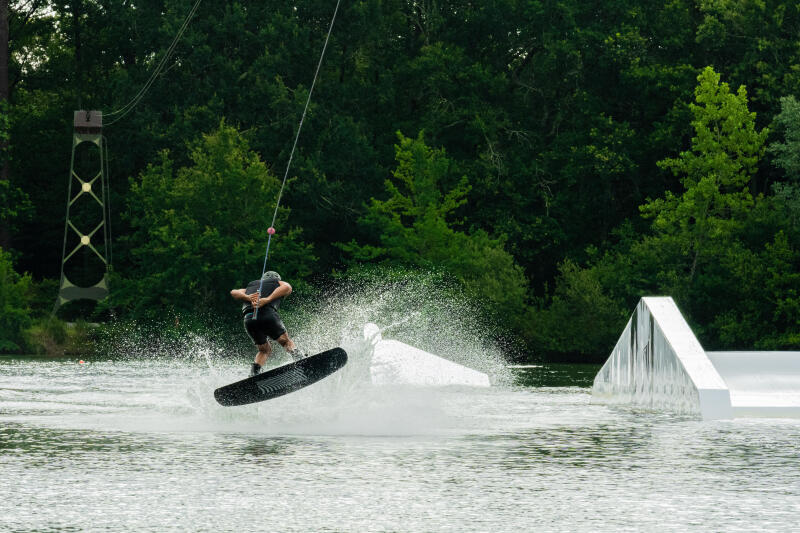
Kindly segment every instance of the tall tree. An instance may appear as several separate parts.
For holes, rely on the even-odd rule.
[[[775,126],[784,136],[784,142],[774,142],[769,146],[768,151],[774,158],[773,163],[784,171],[787,181],[800,185],[800,104],[794,96],[780,98],[781,106],[781,111],[774,119]]]
[[[516,322],[524,312],[527,284],[521,269],[505,249],[505,236],[492,236],[482,229],[468,233],[456,230],[455,210],[465,204],[469,188],[467,176],[463,176],[450,188],[446,184],[453,181],[453,166],[443,150],[428,148],[421,132],[417,138],[408,138],[398,133],[399,143],[395,146],[397,166],[385,183],[387,200],[372,199],[367,211],[361,222],[375,236],[375,244],[359,245],[355,241],[340,245],[358,263],[376,260],[392,265],[401,265],[414,268],[441,269],[463,284],[470,295],[480,299],[486,310],[503,315],[508,325]]]
[[[727,83],[720,83],[720,75],[707,66],[698,77],[698,84],[695,93],[697,103],[689,105],[694,117],[692,124],[695,131],[691,149],[683,152],[676,158],[667,158],[659,163],[661,167],[670,170],[681,179],[685,191],[679,196],[668,191],[665,197],[650,201],[642,207],[643,214],[654,218],[656,232],[675,237],[690,261],[688,280],[693,281],[701,257],[714,255],[710,251],[721,245],[741,226],[754,202],[749,188],[758,163],[765,151],[766,128],[758,132],[755,125],[756,114],[748,110],[746,89],[741,85],[736,93],[732,93]]]
[[[8,0],[0,0],[0,105],[4,103],[8,100],[9,93],[8,78],[9,50],[9,7]],[[0,174],[0,178],[7,179],[7,169],[3,169],[4,174]]]
[[[245,137],[235,129],[222,123],[215,131],[190,144],[190,164],[177,168],[166,152],[162,152],[160,161],[147,167],[138,181],[134,181],[129,195],[127,217],[133,229],[123,243],[130,251],[134,265],[117,282],[118,288],[114,300],[125,311],[134,312],[136,316],[157,316],[163,307],[202,315],[231,309],[228,291],[258,276],[262,263],[266,233],[274,212],[264,206],[274,205],[280,183],[251,149]],[[281,207],[276,225],[279,232],[273,240],[268,266],[290,279],[299,279],[310,274],[314,260],[311,248],[301,241],[300,231],[285,224],[289,210]]]
[[[32,210],[28,192],[25,188],[29,177],[14,167],[20,158],[14,156],[14,152],[30,150],[30,146],[16,134],[19,130],[28,131],[32,125],[20,119],[22,114],[16,100],[22,80],[33,70],[32,65],[46,61],[37,54],[41,51],[36,39],[51,29],[39,25],[40,15],[46,0],[0,0],[0,242],[9,245],[13,239],[15,246],[19,244],[20,228],[16,225],[25,219]],[[24,254],[20,259],[25,263]]]
[[[9,93],[8,80],[9,46],[9,9],[8,0],[0,0],[0,181],[8,181],[8,174],[9,166],[6,154],[8,142],[8,97]],[[6,224],[0,221],[0,247],[5,249],[9,246],[10,235]]]

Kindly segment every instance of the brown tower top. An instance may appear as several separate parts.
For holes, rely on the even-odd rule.
[[[102,129],[102,112],[98,110],[88,111],[84,110],[74,111],[74,128],[76,133],[100,133]]]

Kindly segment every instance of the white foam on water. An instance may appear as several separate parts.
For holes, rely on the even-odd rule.
[[[69,412],[68,402],[103,405],[106,411],[65,417],[63,423],[123,431],[220,431],[280,434],[410,435],[442,433],[472,423],[447,406],[479,392],[469,387],[415,387],[389,383],[383,386],[373,386],[370,371],[374,346],[362,337],[365,323],[374,321],[389,335],[409,344],[435,350],[438,355],[489,374],[494,383],[506,383],[511,380],[501,348],[488,340],[493,329],[476,318],[471,302],[457,300],[437,280],[416,274],[413,280],[385,283],[374,277],[339,283],[320,298],[304,301],[284,317],[292,339],[307,353],[316,353],[341,345],[349,355],[346,367],[317,383],[282,397],[248,406],[222,407],[212,397],[215,388],[247,377],[253,352],[243,332],[235,339],[212,331],[205,334],[194,333],[166,338],[153,328],[125,325],[116,330],[111,348],[125,363],[102,362],[86,365],[72,398],[59,393],[53,400]],[[289,358],[277,344],[266,368],[285,364]],[[97,383],[94,391],[88,383]]]
[[[276,434],[420,435],[438,433],[449,430],[453,423],[445,412],[443,405],[454,391],[431,387],[377,386],[372,384],[369,373],[369,364],[373,348],[367,343],[356,341],[341,343],[348,354],[348,363],[344,368],[315,384],[287,395],[265,402],[232,408],[219,406],[208,393],[217,386],[241,378],[241,367],[229,365],[215,377],[190,386],[186,394],[197,412],[190,423],[191,429],[225,430]]]
[[[364,326],[369,323],[377,324],[384,339],[393,339],[489,375],[494,384],[508,384],[512,382],[509,371],[505,368],[507,347],[501,346],[495,339],[498,329],[481,313],[481,303],[471,300],[455,287],[448,284],[433,273],[386,271],[376,271],[356,278],[340,281],[323,296],[313,301],[304,303],[302,309],[305,319],[293,327],[287,321],[287,325],[300,345],[310,353],[316,353],[330,347],[362,339]]]

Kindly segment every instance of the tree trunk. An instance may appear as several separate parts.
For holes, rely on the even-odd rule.
[[[8,99],[8,70],[9,56],[8,52],[9,36],[9,28],[8,21],[9,17],[8,0],[0,0],[0,102]]]
[[[8,0],[0,0],[0,108],[6,109],[0,112],[7,112],[8,98],[9,94],[8,75],[9,51],[8,47],[9,41],[9,15]],[[0,180],[9,180],[9,168],[8,159],[6,155],[7,143],[4,139],[0,138]],[[0,246],[4,249],[8,249],[10,244],[10,232],[7,226],[0,220]]]

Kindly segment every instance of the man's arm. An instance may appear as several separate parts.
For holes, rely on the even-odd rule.
[[[271,294],[266,297],[262,297],[258,303],[253,302],[256,307],[261,307],[268,304],[273,301],[287,296],[292,293],[292,288],[290,284],[283,281],[278,281],[279,285]]]
[[[246,289],[235,289],[230,291],[231,296],[236,300],[247,301],[251,301],[250,295],[245,295]]]
[[[256,308],[258,308],[265,304],[261,303],[257,303],[258,297],[258,293],[246,294],[246,289],[235,289],[230,291],[231,296],[236,300],[239,300],[244,302],[248,302]],[[261,299],[263,302],[264,298]]]
[[[278,287],[269,295],[259,299],[257,292],[249,295],[245,294],[247,289],[235,289],[230,291],[231,296],[235,299],[250,303],[256,308],[262,307],[277,299],[287,296],[292,293],[292,288],[290,284],[280,281]]]

